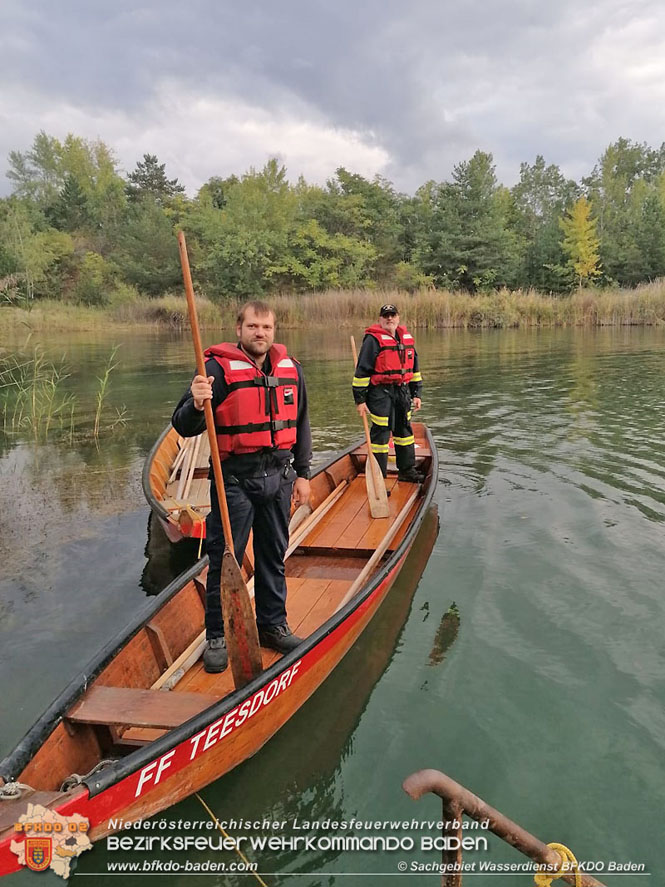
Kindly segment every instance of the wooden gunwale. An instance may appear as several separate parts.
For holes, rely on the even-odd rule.
[[[409,525],[392,552],[358,594],[317,628],[297,649],[271,663],[262,674],[241,690],[226,695],[216,703],[148,744],[138,748],[84,782],[84,786],[64,794],[52,793],[53,808],[63,813],[79,812],[91,819],[93,838],[109,833],[105,818],[121,812],[125,818],[152,815],[223,774],[255,751],[302,705],[354,642],[373,615],[395,578],[415,538],[434,493],[438,468],[436,453],[429,431],[424,430],[431,455],[430,470],[423,494],[415,504]],[[203,558],[170,585],[137,615],[130,627],[106,646],[81,676],[73,680],[20,742],[10,756],[0,763],[0,774],[5,781],[21,772],[45,739],[61,721],[86,688],[122,648],[141,631],[154,615],[198,574],[207,561]],[[135,784],[138,772],[162,756],[175,753],[185,743],[253,698],[295,667],[301,674],[292,682],[299,692],[279,696],[244,724],[250,726],[251,739],[243,725],[211,749],[203,765],[197,758],[191,765],[174,767],[162,784],[133,802]],[[356,443],[335,456],[319,472],[328,474],[334,464],[359,449]],[[4,873],[6,841],[0,836],[0,874]],[[25,801],[32,802],[37,796],[28,796]],[[181,772],[181,780],[171,778]],[[8,808],[19,802],[9,802]]]

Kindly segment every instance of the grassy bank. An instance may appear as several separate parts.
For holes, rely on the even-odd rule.
[[[187,307],[184,295],[155,298],[144,297],[102,307],[92,307],[53,300],[39,300],[27,308],[12,306],[0,306],[0,332],[23,329],[58,332],[71,331],[124,330],[138,326],[159,328],[164,327],[178,328],[187,324]],[[204,298],[198,298],[197,305],[201,326],[208,327],[220,327],[220,308]]]
[[[372,319],[382,303],[391,302],[399,306],[403,320],[412,328],[498,328],[586,326],[657,325],[665,322],[665,280],[659,280],[630,290],[582,289],[569,296],[550,296],[531,291],[500,291],[475,295],[441,290],[424,290],[414,294],[393,290],[343,290],[309,294],[272,296],[268,301],[275,307],[281,326],[292,327],[315,325],[356,326]],[[174,295],[151,299],[142,297],[98,308],[79,306],[56,301],[38,301],[28,310],[12,306],[0,307],[0,332],[27,327],[35,330],[72,331],[125,329],[138,326],[179,328],[187,325],[187,311],[184,296]],[[197,301],[201,326],[205,328],[233,328],[239,304],[236,300],[219,306],[200,296]]]

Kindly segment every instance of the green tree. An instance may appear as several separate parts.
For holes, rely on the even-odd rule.
[[[128,197],[134,202],[149,197],[159,204],[165,205],[174,197],[185,192],[185,187],[178,182],[177,178],[168,179],[165,172],[165,164],[160,164],[156,155],[144,154],[143,160],[137,162],[136,169],[129,174],[126,189]]]
[[[109,294],[114,278],[113,267],[100,255],[93,252],[86,252],[79,266],[76,280],[72,289],[72,294],[75,300],[85,305],[102,305],[108,302]]]
[[[282,264],[273,263],[266,271],[266,276],[277,289],[316,290],[331,288],[349,288],[366,285],[371,282],[371,270],[376,258],[376,250],[372,244],[338,233],[329,235],[314,218],[297,223],[290,231]]]
[[[260,172],[252,169],[235,185],[227,189],[225,209],[219,210],[202,204],[195,216],[196,231],[201,247],[199,267],[211,295],[248,297],[260,295],[272,287],[274,278],[287,266],[289,236],[297,221],[297,201],[295,193],[286,180],[286,169],[272,158]]]
[[[330,233],[341,233],[369,243],[375,248],[374,277],[379,284],[387,284],[393,278],[396,264],[406,258],[401,209],[404,197],[395,191],[392,183],[378,175],[371,181],[340,166],[336,172],[336,177],[328,182],[328,191],[332,199],[327,206],[334,209],[333,217],[318,219]]]
[[[659,182],[650,188],[642,203],[640,217],[637,223],[636,234],[636,239],[640,246],[644,264],[642,279],[652,279],[665,276],[665,197]],[[665,182],[665,173],[661,177]]]
[[[533,165],[522,163],[520,167],[520,180],[511,191],[514,203],[513,226],[519,240],[521,256],[519,276],[519,284],[524,287],[533,286],[544,291],[561,289],[560,268],[565,264],[565,257],[562,253],[559,220],[579,195],[579,189],[575,182],[564,177],[556,165],[546,165],[543,157],[538,155]]]
[[[103,250],[110,234],[110,230],[119,220],[125,207],[124,184],[116,169],[116,162],[110,149],[101,141],[90,142],[70,134],[61,142],[42,131],[35,137],[32,147],[26,152],[11,152],[8,177],[13,184],[15,195],[32,201],[38,209],[54,219],[60,218],[64,208],[62,202],[65,190],[69,189],[68,198],[74,198],[71,189],[76,188],[76,202],[84,198],[87,206],[85,229],[98,240],[98,249]]]
[[[0,205],[0,241],[3,245],[5,272],[16,276],[21,295],[28,300],[41,297],[59,298],[61,294],[68,263],[74,251],[73,239],[67,234],[48,227],[44,218],[29,201],[11,198]]]
[[[287,260],[293,276],[291,285],[298,289],[311,289],[370,286],[374,282],[378,250],[368,235],[369,222],[365,213],[363,198],[358,194],[344,195],[339,188],[329,182],[326,189],[308,184],[301,178],[296,185],[297,211],[296,222],[289,235]]]
[[[560,222],[560,226],[564,234],[562,245],[563,251],[568,257],[568,266],[577,279],[579,286],[592,281],[600,275],[599,241],[596,231],[596,221],[591,214],[591,205],[586,197],[581,197],[573,205],[569,212]]]
[[[665,145],[655,151],[644,144],[637,144],[621,137],[606,149],[589,178],[583,180],[596,212],[600,242],[600,255],[605,275],[621,284],[634,284],[643,279],[647,262],[643,254],[639,236],[640,224],[644,214],[643,203],[665,169]]]
[[[68,174],[58,197],[47,211],[47,215],[53,226],[61,230],[72,232],[86,228],[91,223],[91,215],[87,197],[76,179],[73,175]]]
[[[234,175],[226,178],[215,176],[211,177],[199,190],[197,194],[197,199],[203,203],[207,203],[215,209],[223,209],[226,204],[226,196],[229,190],[239,183],[239,179]]]
[[[414,251],[414,264],[424,273],[432,276],[437,284],[463,287],[471,291],[496,286],[513,284],[516,278],[518,262],[517,238],[509,226],[512,199],[510,193],[497,183],[491,155],[477,150],[470,160],[454,167],[452,183],[429,183],[418,191],[420,223]]]
[[[131,206],[124,224],[115,237],[115,245],[110,257],[113,264],[126,282],[132,284],[145,293],[152,296],[158,295],[181,285],[181,274],[173,222],[158,203],[149,197]]]
[[[64,183],[64,173],[62,165],[63,146],[57,139],[48,135],[42,130],[35,137],[31,148],[27,152],[12,151],[9,155],[10,168],[7,172],[7,177],[13,184],[13,192],[17,197],[31,199],[44,210],[53,203]]]

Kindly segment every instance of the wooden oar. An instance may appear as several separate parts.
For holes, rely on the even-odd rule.
[[[380,468],[371,448],[370,433],[366,413],[362,413],[362,417],[366,440],[367,450],[367,457],[365,465],[365,478],[371,517],[376,518],[385,518],[389,516],[389,507],[385,482]],[[354,364],[354,370],[357,364],[357,354],[355,340],[351,335],[351,342]]]
[[[289,538],[290,538],[299,525],[312,513],[312,509],[309,503],[296,508],[290,520],[288,528]]]
[[[189,470],[184,490],[183,489],[182,499],[186,500],[189,495],[197,464],[202,435],[199,435],[195,440],[195,444],[192,457],[190,463]]]
[[[183,494],[189,473],[190,465],[192,461],[192,456],[194,448],[194,438],[191,443],[187,448],[187,451],[181,466],[181,470],[175,498],[181,502],[183,499]]]
[[[247,589],[233,551],[232,534],[219,453],[217,446],[214,419],[210,400],[204,400],[204,410],[212,463],[222,522],[225,545],[222,561],[220,590],[226,642],[235,685],[237,690],[262,673],[262,663],[256,623]],[[206,374],[185,237],[182,231],[177,235],[198,374],[206,379]]]
[[[170,476],[167,483],[171,483],[175,478],[183,460],[191,438],[180,438],[181,443],[179,452],[173,464]]]

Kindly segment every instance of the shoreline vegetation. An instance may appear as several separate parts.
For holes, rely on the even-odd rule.
[[[309,326],[357,326],[368,322],[376,315],[381,304],[388,302],[397,304],[405,324],[414,329],[494,329],[615,326],[637,325],[653,326],[665,323],[665,278],[628,289],[581,288],[569,295],[550,295],[537,292],[505,289],[473,294],[430,288],[411,293],[394,289],[351,289],[302,294],[276,294],[266,298],[276,311],[279,325],[285,328],[303,328]],[[36,299],[26,307],[8,305],[0,307],[0,333],[33,331],[66,332],[72,331],[125,330],[131,328],[180,329],[189,327],[185,295],[166,295],[152,298],[138,295],[134,298],[92,307],[47,299]],[[196,299],[200,325],[207,329],[234,327],[238,309],[244,300],[234,299],[215,304],[200,293]]]
[[[533,163],[521,162],[518,182],[510,188],[498,182],[492,154],[480,150],[454,166],[447,179],[426,181],[412,194],[403,193],[379,174],[371,180],[339,166],[324,185],[290,180],[286,169],[274,156],[260,169],[210,178],[191,196],[177,179],[169,177],[156,155],[145,154],[125,176],[110,146],[70,134],[62,141],[41,131],[27,150],[11,151],[7,174],[13,193],[0,200],[0,331],[12,317],[61,330],[135,326],[183,326],[182,273],[175,243],[176,231],[186,231],[193,277],[201,295],[201,321],[207,327],[232,324],[238,301],[259,297],[275,303],[284,326],[364,322],[383,301],[399,302],[405,322],[416,328],[491,328],[569,325],[659,323],[663,318],[661,282],[665,280],[665,143],[657,149],[623,138],[608,146],[589,174],[576,183],[538,154]],[[7,308],[32,308],[31,316],[6,314]]]

